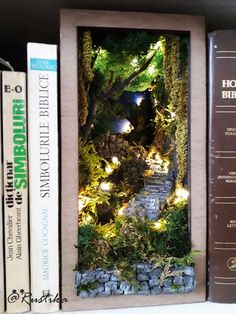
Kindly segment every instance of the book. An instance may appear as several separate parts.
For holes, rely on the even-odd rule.
[[[4,198],[4,222],[5,230],[4,234],[5,242],[5,263],[6,285],[6,310],[10,313],[17,313],[29,311],[29,306],[28,302],[22,302],[22,297],[29,292],[29,256],[28,233],[28,186],[27,163],[27,133],[26,110],[26,80],[25,73],[2,71],[2,99],[3,131],[3,148]]]
[[[0,312],[4,312],[5,306],[5,302],[4,289],[5,291],[4,282],[4,265],[3,246],[3,214],[2,201],[0,203]],[[2,200],[2,147],[1,138],[2,138],[1,131],[1,127],[0,129],[0,159],[0,183],[1,199]],[[0,125],[2,125],[1,109],[0,112]],[[1,96],[0,98],[0,109],[1,107]],[[0,83],[1,81],[1,73],[0,75]],[[0,88],[0,94],[1,92],[1,87]]]
[[[30,191],[29,195],[30,209],[31,258],[31,291],[33,300],[42,298],[42,302],[32,302],[31,312],[47,313],[59,310],[59,282],[58,217],[59,213],[58,204],[58,120],[57,97],[57,45],[51,45],[32,43],[28,43],[27,48],[28,90],[29,158],[29,169]]]
[[[209,158],[208,162],[209,174],[209,196],[208,200],[209,210],[209,237],[208,241],[209,253],[209,300],[214,302],[231,303],[236,303],[236,194],[236,124],[235,126],[236,115],[236,31],[227,30],[225,31],[217,31],[209,34],[209,138]]]

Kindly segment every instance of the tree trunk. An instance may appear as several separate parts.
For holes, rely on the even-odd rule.
[[[140,68],[140,69],[132,73],[128,78],[118,85],[114,86],[115,87],[110,88],[110,90],[104,94],[96,98],[93,92],[90,90],[90,107],[88,116],[86,124],[81,128],[81,136],[83,145],[85,145],[88,140],[89,136],[90,136],[92,124],[96,113],[97,106],[99,102],[102,102],[110,98],[116,93],[121,93],[127,87],[128,87],[131,82],[140,74],[147,69],[153,58],[155,54],[154,52],[153,55],[148,59],[146,61]]]
[[[90,100],[89,113],[88,115],[86,124],[82,127],[81,128],[81,133],[80,138],[81,136],[83,145],[85,145],[87,142],[91,132],[91,129],[92,125],[96,112],[98,100],[97,101],[93,92],[90,92]]]

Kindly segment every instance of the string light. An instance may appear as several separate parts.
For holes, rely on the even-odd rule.
[[[103,191],[110,191],[112,187],[112,186],[111,182],[102,182],[100,185],[100,189]]]

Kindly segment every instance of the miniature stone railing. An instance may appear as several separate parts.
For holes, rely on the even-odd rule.
[[[139,288],[134,287],[118,277],[115,270],[104,270],[100,268],[90,271],[76,272],[75,283],[77,291],[77,295],[83,298],[92,297],[103,297],[113,295],[132,295],[136,294],[141,295],[157,295],[162,294],[185,293],[191,293],[196,287],[196,283],[194,269],[192,266],[179,266],[171,267],[168,272],[164,273],[164,269],[159,267],[154,268],[149,264],[135,264],[136,278],[139,284]]]

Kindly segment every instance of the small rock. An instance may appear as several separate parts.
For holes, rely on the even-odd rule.
[[[172,278],[170,277],[165,279],[164,278],[163,286],[169,288],[172,284]]]
[[[177,289],[178,293],[185,293],[185,287],[183,286],[181,287],[180,287]]]
[[[159,286],[160,280],[158,279],[150,279],[149,282],[149,286],[152,287]]]
[[[166,294],[172,294],[177,292],[177,288],[167,287],[163,287],[163,293]]]
[[[187,267],[184,267],[183,273],[188,276],[194,276],[194,271],[193,267],[189,266],[185,266]]]
[[[98,282],[102,283],[107,282],[110,280],[110,274],[102,272],[99,272],[101,273],[97,275],[97,278]]]
[[[76,287],[79,287],[81,284],[82,274],[79,272],[77,272],[75,278],[75,283]]]
[[[113,281],[119,281],[120,280],[118,276],[114,274],[112,274],[110,280]]]
[[[148,274],[143,272],[144,273],[138,273],[137,276],[137,280],[141,282],[149,280],[149,275]]]
[[[173,284],[180,285],[184,284],[183,283],[183,277],[179,276],[175,276],[173,280]]]
[[[151,279],[156,279],[160,278],[161,274],[163,270],[159,267],[157,268],[156,268],[149,273],[150,280]]]
[[[136,267],[137,272],[141,271],[139,270],[144,270],[145,265],[143,264],[137,264]]]
[[[111,142],[115,142],[116,140],[116,135],[110,135],[110,140]]]
[[[105,288],[103,284],[102,284],[98,286],[97,289],[98,293],[104,292]]]
[[[142,291],[149,291],[149,286],[147,281],[143,281],[140,283],[140,287],[139,290]]]
[[[162,293],[162,288],[160,287],[152,287],[151,290],[151,294],[157,295]]]
[[[185,286],[192,287],[194,286],[194,281],[193,277],[189,276],[184,276],[184,278],[183,278]]]
[[[112,295],[119,295],[124,294],[124,291],[120,290],[122,289],[119,289],[112,291]]]
[[[194,289],[194,287],[192,286],[186,286],[185,289],[185,293],[189,293],[193,291]]]
[[[117,288],[117,282],[111,281],[107,282],[105,282],[105,291],[109,289],[112,291],[117,290],[118,286]]]
[[[89,297],[96,297],[98,293],[98,290],[96,289],[90,289],[89,292]]]
[[[89,292],[87,291],[81,290],[83,291],[80,291],[79,295],[82,299],[83,298],[89,297]]]
[[[121,281],[119,289],[121,289],[123,291],[130,291],[131,290],[131,286],[126,282],[125,281]]]
[[[138,295],[150,295],[150,290],[146,291],[138,291]]]
[[[110,290],[106,290],[108,291],[101,292],[97,294],[97,296],[102,297],[108,296],[111,295],[111,291]]]
[[[96,279],[95,275],[95,271],[89,271],[85,272],[82,276],[81,283],[83,285],[85,285],[89,283],[93,283]]]

